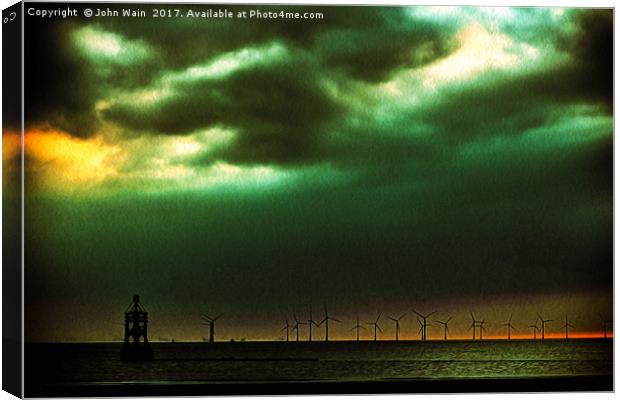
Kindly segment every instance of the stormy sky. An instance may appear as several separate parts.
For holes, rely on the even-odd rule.
[[[219,328],[223,338],[278,339],[285,315],[306,315],[310,305],[319,319],[324,304],[345,323],[333,327],[333,337],[346,338],[356,313],[369,320],[379,312],[399,315],[412,309],[455,316],[454,334],[466,336],[470,309],[488,320],[492,335],[512,312],[524,335],[539,311],[558,321],[567,314],[582,333],[600,330],[599,316],[612,317],[613,13],[609,10],[543,8],[228,6],[234,13],[250,9],[321,12],[322,20],[151,19],[151,6],[141,5],[149,17],[141,19],[103,18],[54,20],[26,17],[26,128],[26,337],[31,340],[107,340],[120,338],[119,320],[133,293],[140,293],[153,321],[153,338],[201,339],[200,313],[226,313]],[[403,325],[403,337],[416,337],[417,323],[412,316]],[[385,322],[386,338],[393,327]]]

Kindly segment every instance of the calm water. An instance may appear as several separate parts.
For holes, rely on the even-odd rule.
[[[612,375],[613,350],[611,341],[596,340],[544,341],[497,341],[475,342],[471,341],[387,342],[315,342],[285,343],[281,342],[231,343],[153,343],[155,361],[143,363],[124,363],[119,360],[120,344],[30,344],[26,345],[27,365],[26,385],[46,383],[61,384],[176,383],[253,382],[334,380],[338,381],[396,379],[538,377]]]

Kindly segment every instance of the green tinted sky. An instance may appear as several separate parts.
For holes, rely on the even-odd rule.
[[[153,335],[200,338],[199,312],[227,312],[228,322],[222,321],[225,336],[275,338],[283,315],[328,303],[342,317],[406,311],[413,306],[460,313],[454,330],[465,330],[470,307],[500,321],[513,311],[525,326],[540,309],[558,319],[571,312],[584,331],[598,330],[598,314],[611,313],[612,269],[612,11],[541,8],[408,7],[303,7],[303,11],[324,12],[323,20],[145,20],[110,19],[26,20],[27,294],[27,337],[34,339],[108,339],[118,336],[116,322],[134,291],[140,293],[154,317]]]

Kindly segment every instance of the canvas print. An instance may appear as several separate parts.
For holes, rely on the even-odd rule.
[[[8,121],[3,132],[4,201],[13,195],[6,187],[24,173],[24,387],[27,397],[86,396],[528,391],[613,391],[613,9],[539,7],[262,5],[24,2],[24,106],[23,147],[19,120]]]

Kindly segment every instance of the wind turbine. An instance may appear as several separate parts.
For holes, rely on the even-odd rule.
[[[568,337],[569,331],[569,327],[574,329],[575,327],[571,324],[569,323],[566,314],[565,316],[565,323],[562,327],[564,330],[565,328],[565,339],[566,339],[570,338]]]
[[[512,314],[511,314],[507,322],[503,323],[502,326],[506,326],[507,328],[507,340],[511,340],[511,330],[516,328],[511,324],[512,316]]]
[[[298,343],[299,339],[299,326],[301,325],[305,325],[308,323],[298,321],[298,320],[295,314],[293,314],[294,319],[295,321],[295,323],[291,329],[296,331],[296,340]]]
[[[318,327],[318,323],[317,322],[313,320],[312,313],[312,308],[310,305],[309,309],[309,313],[310,315],[308,321],[307,319],[307,323],[309,327],[309,340],[311,343],[312,339],[312,327],[313,325]]]
[[[285,317],[285,326],[279,331],[285,331],[286,329],[286,342],[289,342],[289,328],[293,327],[290,324],[289,326],[288,317]]]
[[[551,322],[554,321],[550,319],[546,320],[538,313],[537,314],[537,315],[540,320],[542,325],[541,328],[541,337],[543,341],[545,338],[545,323]]]
[[[406,313],[405,313],[400,316],[401,317],[396,318],[389,316],[387,316],[387,318],[395,322],[395,340],[398,341],[399,341],[400,326],[400,320],[406,316]]]
[[[324,305],[324,311],[325,315],[324,319],[316,326],[319,326],[325,323],[325,341],[329,341],[329,320],[334,321],[339,323],[343,322],[335,318],[330,317],[328,313],[327,307],[328,306]]]
[[[539,329],[537,325],[538,320],[537,319],[534,323],[534,324],[528,326],[528,327],[533,328],[533,339],[536,340],[537,338],[537,332]]]
[[[350,329],[352,330],[356,329],[356,340],[359,341],[360,341],[360,334],[359,330],[362,329],[364,329],[365,331],[366,328],[360,325],[359,320],[359,314],[358,314],[355,326]]]
[[[452,316],[451,316],[445,321],[436,320],[436,322],[443,325],[444,327],[444,340],[447,340],[448,326],[449,321],[452,319]]]
[[[481,341],[482,340],[482,336],[483,332],[481,332],[485,329],[483,326],[485,322],[483,321],[485,320],[479,321],[477,321],[474,316],[473,312],[470,311],[470,315],[472,320],[472,323],[469,329],[473,329],[472,336],[472,340],[476,340],[476,328],[480,329],[479,335]]]
[[[427,336],[427,323],[426,319],[435,313],[437,312],[435,311],[434,311],[428,314],[424,315],[418,312],[414,309],[412,311],[417,314],[421,319],[422,317],[422,340],[426,342]]]
[[[213,318],[205,314],[202,314],[201,316],[203,320],[202,323],[204,325],[208,325],[209,327],[209,341],[210,343],[214,343],[214,332],[215,334],[214,327],[215,323],[219,318],[223,316],[223,314],[217,315],[217,316]]]
[[[470,314],[472,322],[468,330],[473,330],[472,333],[472,340],[475,340],[476,338],[476,329],[477,325],[473,312],[470,311]]]
[[[381,328],[378,323],[379,320],[382,314],[383,313],[379,313],[379,314],[375,321],[373,322],[365,322],[367,323],[365,324],[374,325],[374,341],[377,341],[377,329],[383,333],[383,332]]]
[[[610,325],[612,321],[604,319],[601,314],[599,314],[599,318],[600,318],[603,324],[604,332],[604,338],[607,339],[608,337],[607,330],[608,332],[608,325]]]
[[[423,328],[424,330],[424,325],[422,321],[419,317],[416,317],[416,319],[418,322],[420,326],[420,328],[418,332],[419,335],[420,333],[420,340],[423,341],[424,339],[424,335]]]
[[[487,329],[484,328],[484,325],[485,321],[483,320],[478,322],[479,332],[479,340],[482,341],[483,339],[483,331]]]

